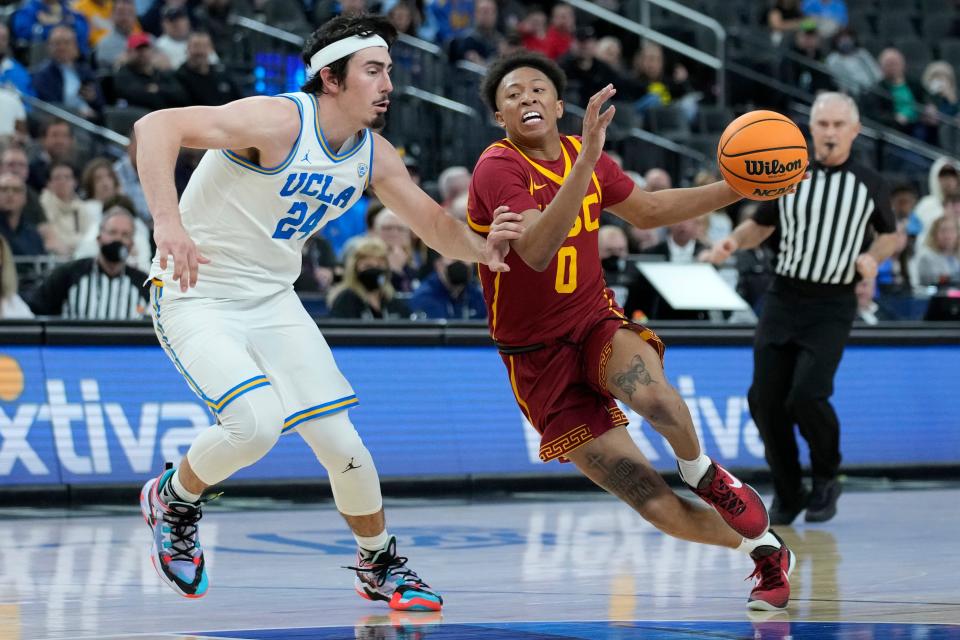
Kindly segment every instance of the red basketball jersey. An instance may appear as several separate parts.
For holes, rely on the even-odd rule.
[[[601,210],[627,199],[635,184],[606,154],[602,154],[595,167],[578,216],[565,241],[545,271],[538,272],[529,267],[515,251],[507,255],[510,272],[494,273],[481,264],[480,271],[491,333],[497,343],[514,346],[530,345],[567,336],[588,318],[594,319],[599,309],[616,307],[612,295],[606,289],[598,248],[598,233]],[[517,213],[532,209],[544,210],[558,191],[582,147],[578,137],[561,136],[561,157],[553,161],[534,160],[522,152],[508,138],[493,144],[483,152],[473,172],[468,201],[468,224],[480,234],[488,231],[496,208],[504,204]]]

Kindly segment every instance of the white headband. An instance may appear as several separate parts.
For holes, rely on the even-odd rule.
[[[374,47],[389,48],[386,42],[381,36],[375,34],[368,36],[354,35],[329,44],[318,51],[311,57],[309,67],[307,71],[309,77],[316,74],[324,67],[329,65],[338,60],[365,48]]]

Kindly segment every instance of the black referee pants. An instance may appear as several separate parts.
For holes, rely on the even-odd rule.
[[[787,508],[798,508],[803,495],[801,466],[794,425],[798,426],[810,449],[812,474],[815,479],[825,480],[837,477],[841,460],[838,418],[829,400],[833,392],[833,380],[854,320],[857,306],[855,294],[849,289],[826,296],[814,296],[775,284],[768,293],[755,337],[753,381],[748,396],[751,413],[765,445],[765,456],[771,471],[776,495],[780,504]]]

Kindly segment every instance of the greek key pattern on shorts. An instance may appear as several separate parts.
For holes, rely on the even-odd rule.
[[[608,410],[611,421],[614,426],[623,426],[628,424],[629,420],[623,411],[618,407],[610,407]]]
[[[542,461],[547,462],[573,450],[593,439],[592,435],[586,424],[584,424],[548,443],[540,445],[539,457]]]
[[[611,339],[604,347],[600,355],[599,364],[599,374],[598,381],[600,385],[606,385],[606,369],[609,358],[612,354],[613,347]]]

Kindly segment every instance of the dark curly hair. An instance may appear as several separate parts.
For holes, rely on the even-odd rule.
[[[326,22],[312,34],[305,45],[301,55],[305,65],[309,70],[310,59],[317,52],[331,43],[356,35],[363,36],[378,35],[384,39],[388,46],[392,46],[397,37],[397,31],[385,17],[379,15],[361,14],[352,16],[338,16]],[[337,82],[344,86],[348,63],[352,56],[350,55],[335,61],[328,66]],[[325,93],[320,73],[317,73],[307,79],[300,90],[307,93]]]
[[[566,77],[563,71],[554,61],[539,53],[531,52],[522,52],[500,58],[494,61],[488,70],[481,84],[480,93],[488,107],[495,113],[498,109],[496,102],[496,96],[499,85],[505,76],[518,68],[529,67],[541,71],[552,83],[556,90],[558,97],[562,99],[566,86]]]

